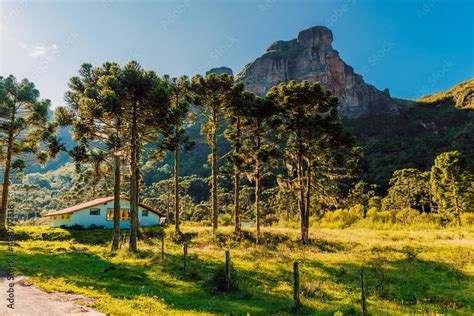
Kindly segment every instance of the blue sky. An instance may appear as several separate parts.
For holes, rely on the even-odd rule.
[[[281,0],[227,0],[125,1],[109,0],[85,1],[0,1],[0,75],[14,74],[18,79],[26,77],[35,82],[43,97],[51,99],[54,106],[63,104],[63,95],[67,88],[67,80],[76,73],[83,61],[98,65],[106,61],[115,61],[123,64],[132,59],[137,60],[146,68],[161,74],[180,75],[202,73],[212,67],[225,65],[231,67],[237,74],[245,64],[260,56],[273,41],[293,39],[303,29],[317,25],[327,25],[334,33],[334,48],[338,50],[343,60],[364,76],[365,81],[381,89],[389,88],[394,97],[413,98],[443,90],[474,77],[474,1],[464,0],[334,0],[313,1]]]

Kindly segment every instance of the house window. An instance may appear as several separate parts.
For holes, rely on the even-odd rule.
[[[108,210],[107,208],[107,221],[112,221],[113,219],[114,210],[109,208]]]
[[[148,210],[142,210],[142,215],[143,217],[147,217],[148,215]]]
[[[123,221],[129,221],[130,217],[129,210],[127,209],[121,209],[120,212],[120,220]],[[113,221],[114,213],[114,209],[109,209],[111,208],[107,209],[107,221]]]
[[[129,210],[123,209],[124,210],[120,210],[120,220],[123,221],[129,221],[130,217]]]
[[[90,211],[90,215],[92,215],[96,216],[100,215],[100,209],[98,208],[91,208]]]

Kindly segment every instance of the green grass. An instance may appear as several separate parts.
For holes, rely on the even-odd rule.
[[[474,238],[473,229],[381,230],[361,228],[336,229],[312,228],[310,245],[303,246],[297,241],[298,233],[297,229],[271,228],[263,230],[266,244],[256,247],[253,243],[253,233],[247,230],[244,241],[237,243],[231,238],[231,228],[220,228],[216,242],[211,242],[211,228],[186,226],[183,231],[198,233],[189,249],[191,270],[185,274],[182,269],[182,246],[166,239],[166,258],[162,260],[160,254],[161,245],[158,239],[150,239],[139,242],[140,252],[132,256],[125,248],[114,254],[109,251],[110,230],[68,231],[59,229],[16,227],[17,234],[24,237],[15,246],[17,273],[30,276],[31,282],[47,291],[61,291],[81,294],[96,300],[91,305],[101,311],[114,314],[245,314],[260,315],[292,313],[292,263],[296,260],[300,261],[303,313],[329,315],[339,312],[345,315],[358,314],[360,305],[359,270],[365,268],[369,312],[376,315],[435,314],[472,315],[474,299],[474,266],[472,261]],[[224,249],[230,249],[233,264],[237,272],[240,289],[232,294],[214,294],[211,280],[216,271],[224,267]],[[0,245],[0,264],[6,269],[6,242]],[[51,240],[51,232],[61,235],[60,240]],[[167,230],[169,237],[173,231]]]

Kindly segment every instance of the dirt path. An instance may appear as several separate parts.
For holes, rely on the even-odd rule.
[[[48,293],[27,282],[26,277],[22,276],[16,277],[14,281],[14,309],[6,307],[9,302],[7,301],[8,295],[7,291],[11,282],[7,280],[4,272],[0,270],[0,315],[67,315],[76,314],[99,315],[106,315],[91,308],[75,304],[75,302],[89,302],[93,300],[82,296],[58,292]]]

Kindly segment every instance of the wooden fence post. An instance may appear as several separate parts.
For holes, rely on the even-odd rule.
[[[367,304],[366,300],[365,285],[364,274],[364,270],[362,269],[360,273],[360,277],[361,295],[361,307],[362,315],[367,316],[368,314]]]
[[[301,307],[300,298],[300,287],[299,270],[299,266],[298,262],[294,262],[293,268],[294,280],[293,296],[294,300],[294,309],[297,310]]]
[[[227,290],[229,291],[231,287],[231,266],[230,251],[228,250],[225,251],[226,261],[226,282]]]
[[[188,255],[187,242],[184,242],[183,246],[184,258],[184,271],[187,272],[188,268],[188,257],[187,259]]]

